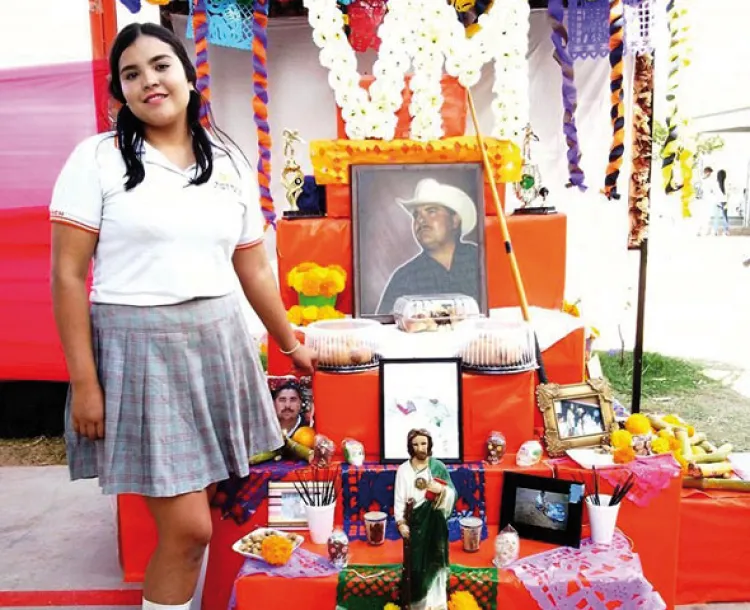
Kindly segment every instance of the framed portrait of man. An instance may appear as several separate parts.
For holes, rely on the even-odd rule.
[[[483,171],[480,163],[461,163],[457,164],[437,164],[361,165],[352,167],[352,182],[354,309],[355,317],[374,318],[384,322],[392,322],[395,302],[401,296],[414,295],[462,294],[475,298],[482,312],[487,312],[484,230]]]

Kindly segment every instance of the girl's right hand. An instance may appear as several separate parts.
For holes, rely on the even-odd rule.
[[[99,382],[72,386],[72,396],[71,415],[73,428],[79,436],[86,437],[93,441],[104,437],[104,396]]]

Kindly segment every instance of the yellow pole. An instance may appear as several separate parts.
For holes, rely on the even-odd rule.
[[[477,142],[481,152],[485,173],[489,181],[498,219],[509,260],[524,320],[530,323],[529,307],[523,283],[514,250],[513,250],[505,216],[494,179],[494,173],[486,151],[477,116],[475,105],[471,91],[467,89],[469,107],[476,135]]]

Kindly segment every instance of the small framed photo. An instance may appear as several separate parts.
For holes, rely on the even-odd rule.
[[[407,434],[412,428],[426,428],[433,436],[433,456],[447,463],[457,463],[463,461],[463,450],[461,418],[462,412],[462,376],[459,358],[437,358],[433,359],[380,359],[381,462],[385,463],[408,461]]]
[[[290,437],[301,427],[305,426],[314,427],[314,403],[312,387],[312,378],[308,376],[299,377],[289,376],[268,376],[267,380],[277,417],[282,428]]]
[[[364,165],[352,166],[352,214],[354,301],[354,316],[393,322],[394,304],[399,297],[409,295],[461,294],[474,298],[483,313],[487,313],[485,243],[484,183],[482,165],[478,163]]]
[[[543,414],[545,432],[544,439],[549,455],[554,457],[562,455],[569,449],[585,448],[598,446],[608,439],[609,434],[617,428],[612,404],[613,400],[612,392],[604,379],[590,379],[586,383],[570,385],[544,384],[537,387],[538,405]]]
[[[571,481],[529,475],[507,471],[504,475],[500,521],[500,531],[509,524],[516,529],[520,537],[578,548],[580,547],[584,493],[584,484]]]
[[[291,529],[308,529],[308,524],[305,506],[302,498],[295,488],[292,482],[280,482],[268,481],[268,527]]]

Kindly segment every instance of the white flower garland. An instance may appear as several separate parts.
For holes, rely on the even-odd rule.
[[[320,48],[320,63],[329,70],[329,81],[345,122],[347,136],[351,139],[394,139],[397,120],[396,113],[401,106],[405,75],[413,64],[414,72],[409,85],[412,95],[410,106],[412,139],[423,141],[440,139],[444,134],[441,111],[444,100],[440,82],[444,65],[447,73],[457,78],[464,87],[470,88],[479,81],[483,65],[494,59],[495,69],[493,112],[495,118],[492,136],[520,141],[528,118],[528,67],[526,56],[528,46],[529,6],[526,0],[499,0],[479,20],[480,30],[469,40],[451,5],[443,0],[388,0],[388,10],[378,31],[382,43],[373,70],[375,78],[368,92],[361,88],[356,55],[345,36],[343,16],[334,0],[305,0],[315,44]]]

